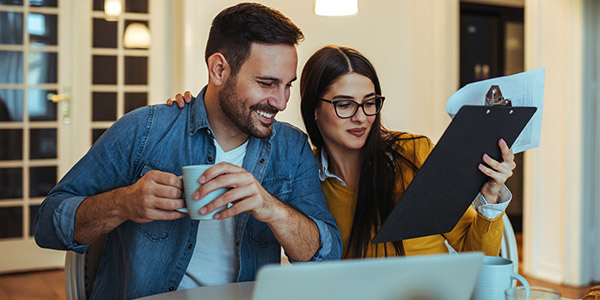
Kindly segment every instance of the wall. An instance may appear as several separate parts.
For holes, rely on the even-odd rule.
[[[584,177],[584,167],[588,162],[584,161],[584,151],[588,146],[583,137],[584,129],[591,120],[584,117],[583,76],[584,61],[583,56],[583,0],[564,1],[554,0],[526,0],[525,5],[526,51],[525,56],[526,70],[546,67],[546,80],[544,102],[544,113],[540,146],[526,153],[525,178],[524,271],[536,277],[555,282],[575,285],[588,284],[591,280],[591,265],[600,263],[591,253],[590,246],[594,241],[588,226],[591,215],[587,213],[590,209],[594,198],[589,195],[584,198],[584,187],[590,184],[588,178]]]
[[[458,1],[437,0],[417,1],[403,0],[359,1],[359,12],[357,16],[339,17],[321,17],[314,14],[314,1],[294,1],[266,0],[259,2],[277,9],[292,19],[304,31],[305,39],[298,48],[299,58],[298,78],[305,62],[314,51],[327,44],[333,44],[353,47],[365,54],[373,63],[378,71],[386,101],[383,112],[383,124],[390,129],[426,134],[436,141],[450,121],[445,111],[445,101],[458,88]],[[172,67],[169,74],[173,81],[170,89],[170,96],[187,89],[197,94],[207,81],[207,73],[203,55],[210,23],[220,10],[241,1],[182,0],[174,5],[174,18],[170,43]],[[295,82],[287,109],[277,118],[303,128],[299,106],[299,82]]]
[[[587,222],[583,224],[592,231],[589,238],[593,241],[590,247],[590,253],[593,258],[596,258],[595,264],[592,264],[592,279],[596,282],[600,282],[600,241],[600,219],[596,216],[600,216],[600,199],[598,196],[600,193],[600,136],[597,135],[600,130],[600,88],[598,85],[600,77],[600,2],[596,0],[584,0],[584,12],[585,26],[584,33],[584,58],[585,64],[584,79],[583,83],[584,87],[584,104],[585,118],[590,121],[586,123],[584,138],[588,146],[584,150],[584,160],[591,162],[586,164],[584,174],[584,178],[588,179],[584,192],[584,197],[592,200],[591,206],[586,216]]]

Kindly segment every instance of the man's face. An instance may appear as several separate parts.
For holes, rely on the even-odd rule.
[[[284,110],[289,99],[291,84],[296,79],[297,57],[296,47],[282,44],[274,44],[252,43],[250,55],[242,65],[236,77],[229,77],[223,88],[219,93],[219,101],[221,108],[229,120],[241,131],[249,135],[261,138],[270,137],[275,116],[278,112]]]

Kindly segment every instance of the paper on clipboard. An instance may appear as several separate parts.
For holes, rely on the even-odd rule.
[[[536,112],[529,123],[523,130],[511,148],[515,154],[538,146],[541,132],[545,73],[545,69],[537,69],[530,71],[524,72],[508,76],[494,78],[468,84],[453,94],[447,102],[446,107],[447,112],[452,117],[456,114],[463,105],[486,105],[485,95],[493,84],[500,87],[503,97],[510,100],[512,106],[533,106],[537,108]]]

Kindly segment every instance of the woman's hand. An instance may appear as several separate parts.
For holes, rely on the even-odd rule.
[[[172,103],[177,103],[178,108],[182,108],[186,105],[185,104],[190,102],[192,97],[193,97],[191,92],[190,91],[186,91],[182,96],[182,94],[178,94],[173,98],[168,98],[166,104],[167,106],[171,106],[174,104]]]
[[[491,178],[483,186],[480,191],[480,192],[485,198],[489,204],[494,204],[498,203],[500,192],[507,179],[513,175],[513,171],[516,166],[514,159],[514,154],[503,139],[500,139],[498,143],[502,154],[502,162],[499,162],[485,154],[484,153],[483,160],[487,165],[479,164],[479,170]]]

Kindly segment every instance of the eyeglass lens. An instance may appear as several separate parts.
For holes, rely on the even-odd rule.
[[[347,100],[335,101],[335,106],[336,112],[340,118],[348,118],[354,116],[357,111],[359,106],[362,106],[363,111],[366,115],[370,116],[375,115],[380,111],[382,99],[378,97],[373,99],[368,100],[360,104],[352,100]]]

